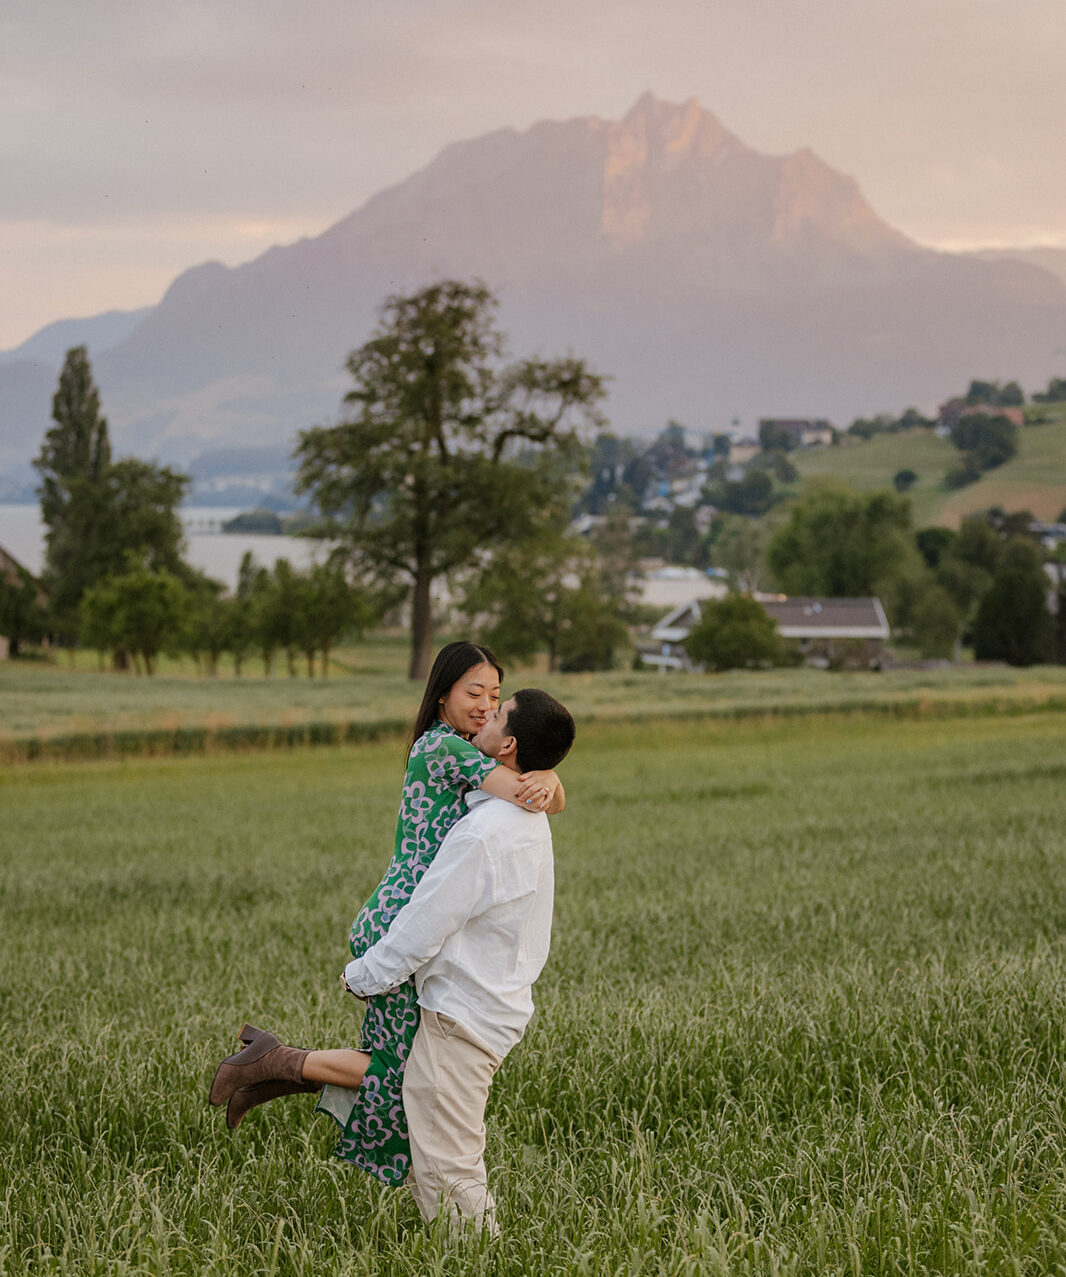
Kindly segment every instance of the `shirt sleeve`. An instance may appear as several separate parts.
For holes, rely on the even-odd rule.
[[[446,838],[434,860],[383,937],[345,968],[344,977],[350,989],[361,997],[377,996],[399,986],[440,951],[447,938],[463,927],[469,918],[493,902],[493,872],[482,840],[457,826]]]
[[[442,735],[425,757],[429,779],[443,788],[462,794],[471,789],[479,788],[484,777],[499,765],[496,760],[484,754],[474,745],[458,734],[450,732]]]

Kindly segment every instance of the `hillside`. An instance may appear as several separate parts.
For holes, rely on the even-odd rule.
[[[916,526],[939,524],[956,528],[965,515],[999,505],[1008,511],[1028,509],[1038,518],[1053,521],[1066,506],[1066,405],[1056,404],[1029,411],[1046,418],[1045,424],[1029,425],[1018,434],[1019,454],[1007,463],[983,475],[976,483],[953,492],[943,488],[943,474],[957,462],[958,453],[949,440],[924,429],[875,436],[867,441],[846,437],[839,446],[793,455],[801,477],[797,490],[814,481],[832,478],[862,491],[890,487],[895,473],[908,467],[920,477],[908,494],[913,502]]]

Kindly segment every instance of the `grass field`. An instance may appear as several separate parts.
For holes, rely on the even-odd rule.
[[[1028,426],[1018,433],[1018,456],[981,477],[977,482],[950,493],[942,485],[945,473],[958,463],[958,453],[949,440],[924,429],[878,435],[867,441],[847,439],[841,446],[797,454],[794,459],[801,476],[800,493],[807,481],[832,478],[861,491],[890,487],[895,473],[907,467],[920,476],[908,493],[913,505],[915,527],[939,524],[956,527],[964,515],[996,506],[1012,511],[1028,509],[1039,519],[1054,520],[1066,505],[1066,405],[1037,406],[1044,424]]]
[[[7,748],[27,739],[47,740],[96,733],[168,733],[192,727],[218,733],[233,725],[330,723],[395,724],[397,732],[412,718],[420,689],[405,678],[406,650],[403,642],[374,640],[342,651],[330,678],[265,677],[254,671],[237,680],[228,672],[216,679],[194,677],[192,662],[174,663],[155,678],[99,673],[91,668],[0,661],[0,762],[12,752]],[[807,668],[697,676],[664,677],[650,670],[551,676],[540,670],[508,670],[503,691],[534,682],[564,699],[581,722],[606,719],[870,709],[943,709],[1037,703],[1066,697],[1066,667],[1013,668],[967,665],[937,669],[902,669],[879,672],[826,672]]]
[[[634,1274],[1041,1274],[1066,1271],[1066,832],[1062,816],[1066,715],[900,722],[864,717],[586,727],[564,768],[570,805],[555,822],[558,890],[552,957],[537,989],[538,1017],[498,1076],[490,1104],[488,1160],[505,1236],[496,1247],[450,1246],[422,1228],[412,1203],[331,1160],[332,1130],[302,1096],[254,1112],[234,1134],[204,1099],[212,1070],[246,1015],[300,1044],[341,1045],[354,1039],[356,1004],[337,989],[347,925],[387,859],[402,763],[397,746],[83,765],[28,765],[0,771],[0,994],[5,1032],[0,1051],[0,1272],[7,1274]]]

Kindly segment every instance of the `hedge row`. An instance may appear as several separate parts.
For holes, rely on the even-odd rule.
[[[65,761],[182,755],[345,745],[402,737],[410,728],[405,720],[391,719],[368,722],[320,721],[286,725],[246,725],[86,732],[0,740],[0,760],[7,762],[46,760]],[[980,717],[1066,711],[1066,694],[1051,694],[1045,697],[1006,697],[934,698],[921,695],[893,700],[873,698],[830,701],[678,707],[673,710],[586,712],[577,715],[580,723],[638,724],[659,721],[707,721],[796,718],[833,715],[912,719]]]
[[[255,751],[355,744],[404,735],[409,725],[402,720],[380,720],[372,722],[348,722],[320,721],[286,725],[248,724],[219,727],[185,727],[169,729],[132,729],[17,738],[0,742],[0,757],[13,761],[58,760],[64,761],[153,756],[177,756],[219,752]]]

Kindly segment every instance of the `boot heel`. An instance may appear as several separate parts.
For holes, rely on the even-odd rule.
[[[226,1102],[231,1092],[241,1084],[234,1078],[230,1084],[232,1070],[252,1065],[281,1045],[277,1037],[268,1031],[261,1031],[247,1024],[241,1029],[241,1040],[246,1043],[243,1049],[223,1059],[216,1070],[209,1092],[209,1103],[216,1107]]]

